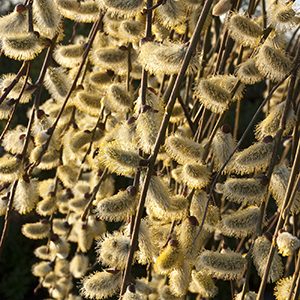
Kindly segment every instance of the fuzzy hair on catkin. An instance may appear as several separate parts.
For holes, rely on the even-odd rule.
[[[211,276],[208,275],[204,272],[200,272],[202,271],[196,272],[194,269],[192,272],[192,280],[189,288],[191,292],[196,293],[205,298],[214,298],[218,293],[218,287],[216,286],[214,281]]]
[[[189,285],[191,278],[192,265],[188,262],[183,262],[183,264],[179,267],[172,271],[169,275],[169,283],[170,287],[172,290],[172,294],[178,297],[182,297],[183,296],[187,293],[189,286]]]
[[[102,239],[98,241],[97,245],[97,249],[98,261],[105,265],[106,265],[112,268],[121,269],[125,269],[128,255],[130,247],[130,238],[117,231],[112,234],[106,234]]]
[[[20,13],[16,11],[14,11],[11,13],[1,17],[0,20],[0,38],[13,37],[20,33],[24,33],[27,31],[28,19],[28,11],[26,8],[26,10]]]
[[[227,250],[221,253],[209,250],[204,250],[199,256],[197,260],[196,266],[196,270],[204,272],[208,275],[218,279],[227,280],[235,280],[242,277],[244,271],[246,266],[246,258],[239,253],[234,252],[230,250]]]
[[[279,233],[276,239],[277,249],[278,247],[278,252],[283,256],[292,256],[295,252],[300,246],[300,241],[297,237],[293,235],[288,232],[283,232]]]
[[[7,37],[2,39],[1,47],[4,54],[8,57],[15,60],[32,60],[43,50],[44,46],[40,38],[35,33],[31,32],[20,33],[11,37]]]
[[[260,236],[255,240],[252,253],[253,259],[253,261],[259,276],[262,278],[264,273],[265,273],[266,265],[271,245],[271,242],[264,236]],[[279,279],[280,279],[283,273],[283,264],[281,259],[276,249],[275,252],[271,265],[269,274],[267,280],[269,282],[275,282]]]
[[[172,135],[167,138],[166,138],[164,147],[165,147],[166,152],[176,161],[181,164],[184,164],[190,162],[190,163],[201,162],[201,159],[204,151],[202,146],[198,143],[188,138],[181,136],[176,136]]]
[[[61,45],[57,46],[53,54],[53,57],[57,63],[61,66],[65,68],[72,68],[80,65],[82,59],[82,55],[84,51],[84,45],[82,44],[72,44],[70,45]]]
[[[37,239],[35,240],[47,238],[50,232],[50,224],[46,223],[38,222],[35,223],[27,223],[22,226],[22,231],[23,235],[30,239]]]
[[[230,178],[229,176],[223,184],[219,183],[216,184],[216,191],[222,194],[224,198],[230,201],[246,205],[244,204],[250,205],[257,204],[257,205],[261,204],[261,203],[264,198],[266,194],[266,187],[259,178]]]
[[[238,65],[236,70],[235,73],[237,77],[242,83],[246,84],[250,84],[250,85],[254,84],[263,80],[263,76],[261,74],[255,64],[255,60],[250,58]]]
[[[102,199],[97,200],[96,212],[98,217],[103,220],[110,221],[123,221],[127,220],[130,216],[134,214],[135,209],[136,205],[136,196],[132,196],[128,191],[119,191],[118,193],[112,196]]]
[[[89,299],[104,299],[113,296],[119,290],[121,283],[121,272],[112,273],[105,271],[98,271],[94,273],[87,276],[82,279],[82,283],[81,294],[85,297]]]
[[[98,6],[99,4],[100,9],[105,9],[109,14],[114,15],[118,15],[126,17],[128,17],[136,15],[142,10],[144,4],[144,0],[97,0]]]
[[[232,13],[229,20],[228,25],[229,33],[230,35],[235,41],[244,46],[256,47],[263,32],[261,26],[252,19],[251,19],[247,16],[236,13]]]
[[[245,237],[251,235],[255,232],[257,224],[260,218],[260,208],[255,206],[251,206],[244,209],[241,209],[235,212],[232,212],[226,215],[222,216],[222,219],[218,226],[219,230],[225,235],[232,236],[240,238]]]

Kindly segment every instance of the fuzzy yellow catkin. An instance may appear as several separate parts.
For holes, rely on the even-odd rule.
[[[26,33],[20,33],[15,36],[11,37],[3,38],[1,48],[5,55],[10,58],[16,60],[32,60],[43,50],[44,46],[41,40],[36,33],[30,32]]]
[[[119,290],[121,283],[121,272],[112,273],[105,271],[98,271],[83,278],[82,283],[81,294],[85,297],[89,299],[104,299],[113,296]]]
[[[255,173],[253,172],[265,171],[269,165],[274,145],[273,139],[268,136],[262,141],[256,143],[241,151],[236,153],[232,158],[231,162],[230,162],[226,171],[233,172],[237,174],[242,174],[240,175]]]
[[[129,42],[134,43],[139,41],[143,35],[144,25],[142,22],[134,20],[125,20],[121,22],[119,27],[118,30],[119,37],[125,42]]]
[[[110,172],[125,176],[131,177],[134,173],[135,168],[139,166],[141,159],[136,150],[130,149],[127,148],[127,144],[126,146],[116,141],[104,144],[100,150],[98,157],[100,163],[104,165]]]
[[[83,277],[86,273],[88,269],[89,264],[89,260],[88,256],[85,255],[80,253],[76,253],[70,262],[70,272],[74,278],[79,278]]]
[[[77,66],[81,63],[82,57],[82,55],[84,51],[84,45],[82,44],[76,44],[72,45],[61,45],[57,46],[53,54],[53,57],[58,64],[63,67],[68,68],[73,68]]]
[[[157,258],[155,262],[154,268],[156,269],[159,274],[166,274],[170,273],[173,269],[177,267],[182,263],[183,259],[183,255],[180,248],[178,241],[173,239],[169,241],[167,245],[161,252]]]
[[[276,82],[284,79],[287,74],[291,71],[292,67],[292,62],[288,56],[283,51],[279,49],[275,49],[275,48],[265,43],[260,48],[255,58],[255,63],[260,73],[269,79]]]
[[[39,196],[37,190],[37,181],[33,179],[29,181],[28,182],[22,179],[20,179],[16,188],[13,204],[14,209],[18,211],[21,214],[26,214],[32,210],[33,210],[35,206],[39,199]]]
[[[169,285],[172,291],[172,294],[178,297],[182,297],[183,296],[187,293],[189,285],[191,278],[192,265],[188,262],[184,261],[179,267],[172,271],[169,275]]]
[[[39,31],[39,33],[50,39],[52,39],[57,32],[58,31],[61,19],[61,16],[57,7],[54,1],[52,0],[38,0],[33,2],[32,8],[33,12],[33,16]]]
[[[107,10],[108,13],[114,15],[114,14],[128,17],[136,15],[142,10],[144,4],[144,0],[97,0],[97,2],[100,8],[103,9]]]
[[[160,23],[164,26],[171,29],[176,29],[177,26],[179,26],[184,23],[184,22],[186,15],[186,9],[184,5],[183,1],[169,0],[163,5],[162,5],[155,10],[155,15]]]
[[[259,207],[251,206],[244,209],[241,209],[235,212],[231,212],[230,214],[224,215],[223,214],[222,219],[218,226],[221,232],[225,235],[232,236],[240,238],[252,235],[255,231],[260,218],[260,211]]]
[[[129,191],[120,191],[115,195],[102,199],[97,199],[98,203],[97,202],[96,212],[98,217],[103,220],[110,221],[123,221],[127,220],[129,216],[133,215],[135,210],[136,204],[136,196],[131,194]]]
[[[196,189],[201,189],[205,187],[209,184],[210,180],[211,173],[206,165],[198,164],[185,164],[182,169],[182,180],[188,187]]]
[[[208,275],[204,272],[200,272],[202,271],[196,272],[194,269],[192,272],[192,281],[191,281],[189,289],[191,292],[199,294],[199,296],[206,298],[214,298],[218,293],[218,288],[215,284],[214,281],[211,276]]]
[[[117,112],[119,111],[124,112],[128,111],[131,107],[133,102],[132,96],[126,90],[126,89],[125,85],[121,84],[114,83],[107,88],[106,93],[107,93],[105,99],[104,104],[108,109],[112,111]]]
[[[44,81],[45,87],[46,87],[53,98],[58,101],[64,99],[69,91],[70,87],[71,87],[70,83],[70,79],[68,79],[66,72],[63,68],[59,68],[49,67],[47,70]]]
[[[180,136],[175,136],[173,135],[166,138],[164,147],[165,147],[166,152],[176,161],[181,164],[190,163],[201,162],[201,159],[204,151],[202,146],[198,143],[188,138]]]
[[[101,91],[101,90],[105,89],[112,84],[112,77],[107,72],[99,71],[100,72],[94,71],[96,72],[91,72],[89,76],[89,83],[92,87],[93,88]]]
[[[7,87],[12,83],[16,76],[16,74],[12,73],[7,73],[0,76],[0,94],[2,94]],[[16,99],[18,98],[22,89],[26,78],[25,76],[21,76],[19,80],[9,93],[9,97]],[[32,91],[28,90],[25,89],[20,99],[20,103],[28,103],[32,97]],[[32,82],[30,78],[28,78],[27,81],[28,84],[31,84]]]
[[[82,23],[88,23],[95,22],[97,19],[99,15],[99,8],[95,1],[91,0],[86,0],[83,2],[79,2],[75,0],[55,0],[58,6],[58,8],[61,14],[66,18]]]
[[[34,250],[34,255],[38,258],[42,260],[51,260],[51,254],[49,250],[49,247],[45,245],[41,245],[43,246],[40,246]]]
[[[285,194],[287,189],[288,182],[290,175],[290,169],[286,166],[282,164],[275,166],[275,167],[271,177],[270,182],[269,188],[275,200],[279,210],[282,206],[285,198]],[[298,192],[297,192],[294,198],[294,200],[290,208],[292,214],[298,214],[300,210],[300,193]]]
[[[25,8],[22,12],[14,11],[13,12],[1,17],[0,20],[0,37],[1,39],[7,37],[13,37],[19,33],[23,33],[27,31],[28,21],[28,10]]]
[[[274,289],[274,295],[276,298],[276,300],[284,300],[288,299],[290,291],[292,286],[293,276],[289,276],[289,277],[282,278],[276,282],[276,285]],[[292,300],[295,295],[295,289],[292,294]],[[299,296],[296,300],[299,300],[300,298]]]
[[[32,266],[32,274],[37,277],[45,277],[48,273],[52,271],[52,269],[49,261],[42,261],[38,263],[37,263]]]
[[[130,238],[124,235],[118,231],[116,231],[112,234],[106,234],[102,239],[98,241],[97,245],[97,249],[98,261],[102,264],[119,270],[121,269],[125,269],[128,255],[130,247]]]
[[[253,59],[249,59],[239,64],[235,72],[235,73],[237,77],[242,83],[247,84],[254,84],[263,80],[263,77],[259,71],[255,64],[255,60]]]
[[[266,266],[271,245],[271,242],[264,236],[260,236],[255,240],[252,253],[253,259],[253,261],[259,276],[262,278],[265,272]],[[275,254],[274,254],[270,269],[270,271],[267,280],[269,282],[274,282],[281,278],[283,271],[283,264],[281,259],[277,251],[275,249]]]
[[[161,112],[155,111],[151,110],[149,110],[140,114],[136,122],[136,131],[138,142],[139,145],[142,150],[147,153],[151,153],[153,151],[155,143],[160,127],[163,115]]]
[[[187,47],[183,44],[167,42],[165,44],[161,44],[154,42],[147,42],[141,45],[140,52],[138,59],[145,69],[151,73],[156,75],[159,74],[168,74],[170,75],[179,73],[181,62],[183,61]],[[195,71],[197,67],[197,62],[196,57],[193,57],[188,67],[187,73],[191,73]]]
[[[247,16],[236,13],[232,13],[228,23],[228,27],[230,36],[241,45],[246,46],[254,47],[258,45],[259,40],[262,35],[263,31],[261,26],[253,20],[251,19]]]
[[[266,136],[270,136],[275,137],[277,131],[280,126],[280,124],[285,106],[286,102],[284,101],[273,107],[269,113],[266,118],[259,123],[256,127],[255,132],[256,138],[260,140]],[[283,133],[284,136],[288,135],[291,132],[295,125],[296,121],[296,117],[293,108],[289,108],[287,113],[287,117],[285,129]]]
[[[20,175],[21,169],[20,160],[8,154],[3,155],[5,156],[0,157],[0,181],[3,182],[11,182],[18,178]]]
[[[242,256],[242,254],[234,252],[230,250],[227,250],[222,253],[217,252],[209,250],[204,250],[199,256],[197,260],[196,266],[196,270],[204,272],[208,275],[212,276],[214,278],[225,280],[235,280],[242,277],[244,271],[246,266],[246,258]]]
[[[234,202],[241,204],[246,204],[250,205],[255,204],[260,205],[266,194],[266,186],[262,183],[264,183],[262,179],[258,178],[227,178],[223,184],[217,182],[215,190],[219,193],[223,194],[223,197],[228,200]]]
[[[207,79],[202,79],[197,83],[195,88],[194,95],[195,99],[199,100],[205,107],[213,112],[218,114],[222,113],[228,109],[230,100],[230,93],[225,88],[221,87],[220,83],[215,82],[214,78],[212,77]]]
[[[300,241],[297,237],[293,235],[288,232],[280,232],[277,237],[276,240],[278,251],[282,256],[292,256],[295,252],[300,246]]]
[[[100,110],[102,106],[102,100],[101,96],[92,93],[87,91],[81,91],[76,94],[75,100],[74,98],[73,102],[74,104],[77,109],[82,112],[96,117],[99,115]]]
[[[50,225],[49,223],[41,222],[38,222],[34,223],[28,223],[23,225],[22,227],[22,231],[23,235],[30,239],[43,239],[47,237],[49,235],[50,231]]]
[[[67,165],[62,165],[57,168],[57,176],[61,181],[64,185],[64,186],[68,188],[72,188],[75,184],[76,183],[79,171],[79,169],[75,167],[77,166]]]

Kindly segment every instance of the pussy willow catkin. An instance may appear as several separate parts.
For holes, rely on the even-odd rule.
[[[296,1],[162,0],[35,0],[22,2],[0,17],[0,216],[4,222],[0,234],[0,259],[4,264],[11,261],[5,257],[8,248],[16,257],[20,251],[9,245],[11,232],[16,232],[14,241],[27,238],[32,254],[26,261],[34,261],[25,273],[31,272],[39,286],[21,296],[63,300],[106,299],[113,297],[128,300],[179,300],[184,298],[238,300],[266,299],[265,288],[279,300],[299,294],[300,285],[297,279],[300,225],[299,166],[300,83],[299,70],[299,8]],[[21,295],[12,290],[7,291],[12,299]]]

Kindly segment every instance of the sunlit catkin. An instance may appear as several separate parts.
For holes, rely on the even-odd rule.
[[[292,287],[293,277],[294,276],[288,276],[290,277],[286,277],[282,278],[276,282],[276,285],[274,289],[274,295],[276,298],[276,300],[284,300],[288,299]],[[292,299],[299,300],[299,296],[298,298],[293,298],[295,295],[295,289],[294,292],[292,294]]]
[[[259,207],[253,206],[247,207],[249,208],[239,210],[223,216],[221,221],[218,227],[224,235],[233,236],[240,238],[248,236],[254,233],[256,229],[257,224],[260,218],[260,211]]]
[[[112,273],[104,271],[98,271],[83,278],[82,283],[81,294],[85,297],[89,299],[104,299],[112,296],[119,290],[121,283],[121,272]]]
[[[288,56],[281,50],[273,47],[265,43],[265,44],[261,46],[255,59],[255,63],[260,73],[265,76],[269,79],[275,81],[279,81],[285,78],[292,68],[292,62]]]
[[[231,0],[220,0],[215,4],[213,8],[212,13],[215,16],[220,16],[228,12],[230,9],[232,5]]]
[[[252,254],[253,256],[253,261],[259,276],[262,278],[265,272],[269,253],[271,245],[271,242],[264,236],[260,236],[255,240]],[[281,278],[283,271],[283,266],[282,261],[277,251],[275,249],[275,251],[271,265],[269,274],[267,280],[269,282],[274,282]]]
[[[70,80],[67,75],[64,69],[60,68],[49,67],[47,70],[44,82],[45,85],[52,97],[57,100],[63,100],[66,96],[70,88]]]
[[[230,250],[227,250],[221,253],[209,250],[204,250],[199,256],[196,265],[196,270],[204,272],[208,275],[212,276],[214,278],[225,280],[234,280],[242,277],[244,271],[246,266],[246,259],[239,253],[234,252]]]
[[[125,85],[121,84],[116,84],[116,83],[109,86],[106,91],[107,92],[104,103],[105,106],[112,111],[118,112],[119,111],[125,112],[129,110],[131,108],[133,101],[132,96],[126,90],[126,89]]]
[[[240,64],[239,64],[235,73],[238,78],[242,83],[247,84],[254,84],[263,80],[263,77],[259,71],[255,64],[255,60],[253,59],[248,59]]]
[[[187,293],[189,285],[191,278],[192,264],[191,266],[190,262],[185,261],[184,263],[174,270],[169,274],[169,284],[172,291],[172,294],[178,297],[182,297],[183,296]]]
[[[145,42],[141,47],[140,53],[138,58],[140,62],[150,73],[156,74],[176,74],[179,72],[181,64],[184,58],[186,50],[186,46],[181,44],[175,43],[169,43],[161,44],[154,42]],[[188,72],[191,73],[196,69],[197,65],[197,61],[195,57],[193,57],[188,67]]]
[[[293,235],[288,232],[280,232],[277,237],[276,239],[276,243],[278,248],[278,252],[283,256],[290,256],[294,254],[296,250],[300,247],[300,241],[297,237]]]
[[[182,263],[183,259],[183,255],[180,248],[178,241],[173,239],[169,241],[167,246],[165,247],[157,258],[155,264],[155,269],[161,274],[167,274],[171,272],[175,267],[177,267]]]
[[[11,182],[19,177],[21,169],[20,160],[8,154],[6,154],[0,158],[0,176],[1,174],[0,181],[3,182]]]
[[[86,91],[81,91],[76,94],[75,100],[74,98],[73,102],[74,104],[78,110],[91,116],[97,116],[99,115],[102,104],[102,99],[99,95]]]
[[[265,197],[266,190],[266,186],[263,184],[263,180],[256,178],[228,178],[223,184],[217,183],[216,188],[216,192],[223,194],[223,197],[228,200],[234,202],[241,204],[249,204],[247,205],[255,204],[259,205]]]
[[[215,297],[218,293],[218,288],[215,284],[214,281],[211,276],[208,275],[204,272],[200,272],[202,271],[196,272],[194,269],[192,272],[192,280],[190,284],[190,288],[189,288],[191,292],[199,294],[202,297],[207,298],[211,298]]]
[[[230,92],[225,89],[211,77],[207,79],[201,79],[196,85],[194,93],[194,97],[202,103],[204,107],[212,111],[212,112],[220,114],[221,113],[228,109],[230,98]]]
[[[166,139],[165,144],[165,148],[168,154],[175,160],[179,163],[184,164],[189,162],[191,163],[198,162],[200,163],[204,151],[202,146],[196,142],[188,138],[179,136],[170,136]]]
[[[34,19],[39,30],[39,33],[50,39],[52,39],[57,32],[60,24],[61,16],[58,9],[53,0],[36,0],[38,1],[33,1],[33,5],[32,6]]]
[[[259,40],[262,35],[262,29],[260,25],[253,20],[246,16],[239,14],[233,13],[230,18],[228,23],[229,33],[232,38],[240,44],[244,46],[248,46],[253,47],[257,46]]]
[[[79,44],[71,45],[73,44],[69,45],[61,45],[57,46],[53,54],[55,61],[63,67],[68,68],[72,68],[78,66],[81,62],[82,58],[81,57],[84,51],[84,46],[83,44]]]
[[[139,13],[142,9],[144,4],[144,0],[97,0],[98,3],[101,9],[105,9],[109,13],[113,15],[115,14],[130,17],[128,16],[133,16]]]
[[[15,60],[32,60],[42,51],[44,47],[40,39],[36,33],[31,32],[27,33],[20,33],[15,36],[2,39],[2,44],[1,46],[3,51],[6,56]]]
[[[22,232],[27,238],[32,239],[42,239],[47,238],[50,232],[50,224],[46,222],[37,222],[35,223],[28,223],[23,225],[22,228]]]
[[[112,268],[120,269],[124,269],[126,266],[127,259],[130,247],[130,238],[117,231],[112,234],[107,234],[103,239],[98,241],[97,247],[98,261],[105,265],[106,265]]]
[[[235,154],[232,159],[227,169],[238,174],[249,174],[261,171],[265,171],[269,165],[272,154],[273,146],[274,148],[274,143],[272,138],[268,136],[262,142],[258,142],[243,150]]]
[[[13,37],[17,34],[26,32],[27,30],[28,18],[28,11],[26,7],[25,8],[22,12],[15,11],[0,18],[0,37],[1,39],[7,37]]]

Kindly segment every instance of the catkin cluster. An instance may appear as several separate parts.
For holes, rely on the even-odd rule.
[[[26,238],[41,241],[33,253],[37,261],[32,267],[32,275],[38,278],[38,289],[46,289],[50,299],[66,300],[103,299],[118,295],[125,300],[179,300],[194,294],[199,299],[264,299],[265,284],[275,283],[274,294],[277,300],[296,299],[300,289],[297,277],[300,261],[296,259],[299,246],[299,215],[300,209],[299,172],[300,80],[298,67],[300,62],[299,12],[292,1],[280,1],[180,0],[27,0],[0,18],[0,56],[21,62],[17,73],[3,72],[0,77],[0,118],[2,126],[0,168],[0,215],[4,221],[0,243],[0,255],[5,244],[12,213],[28,216],[20,231]],[[36,79],[32,68],[40,62],[39,74]],[[256,96],[253,112],[247,110],[253,101],[252,93]]]

